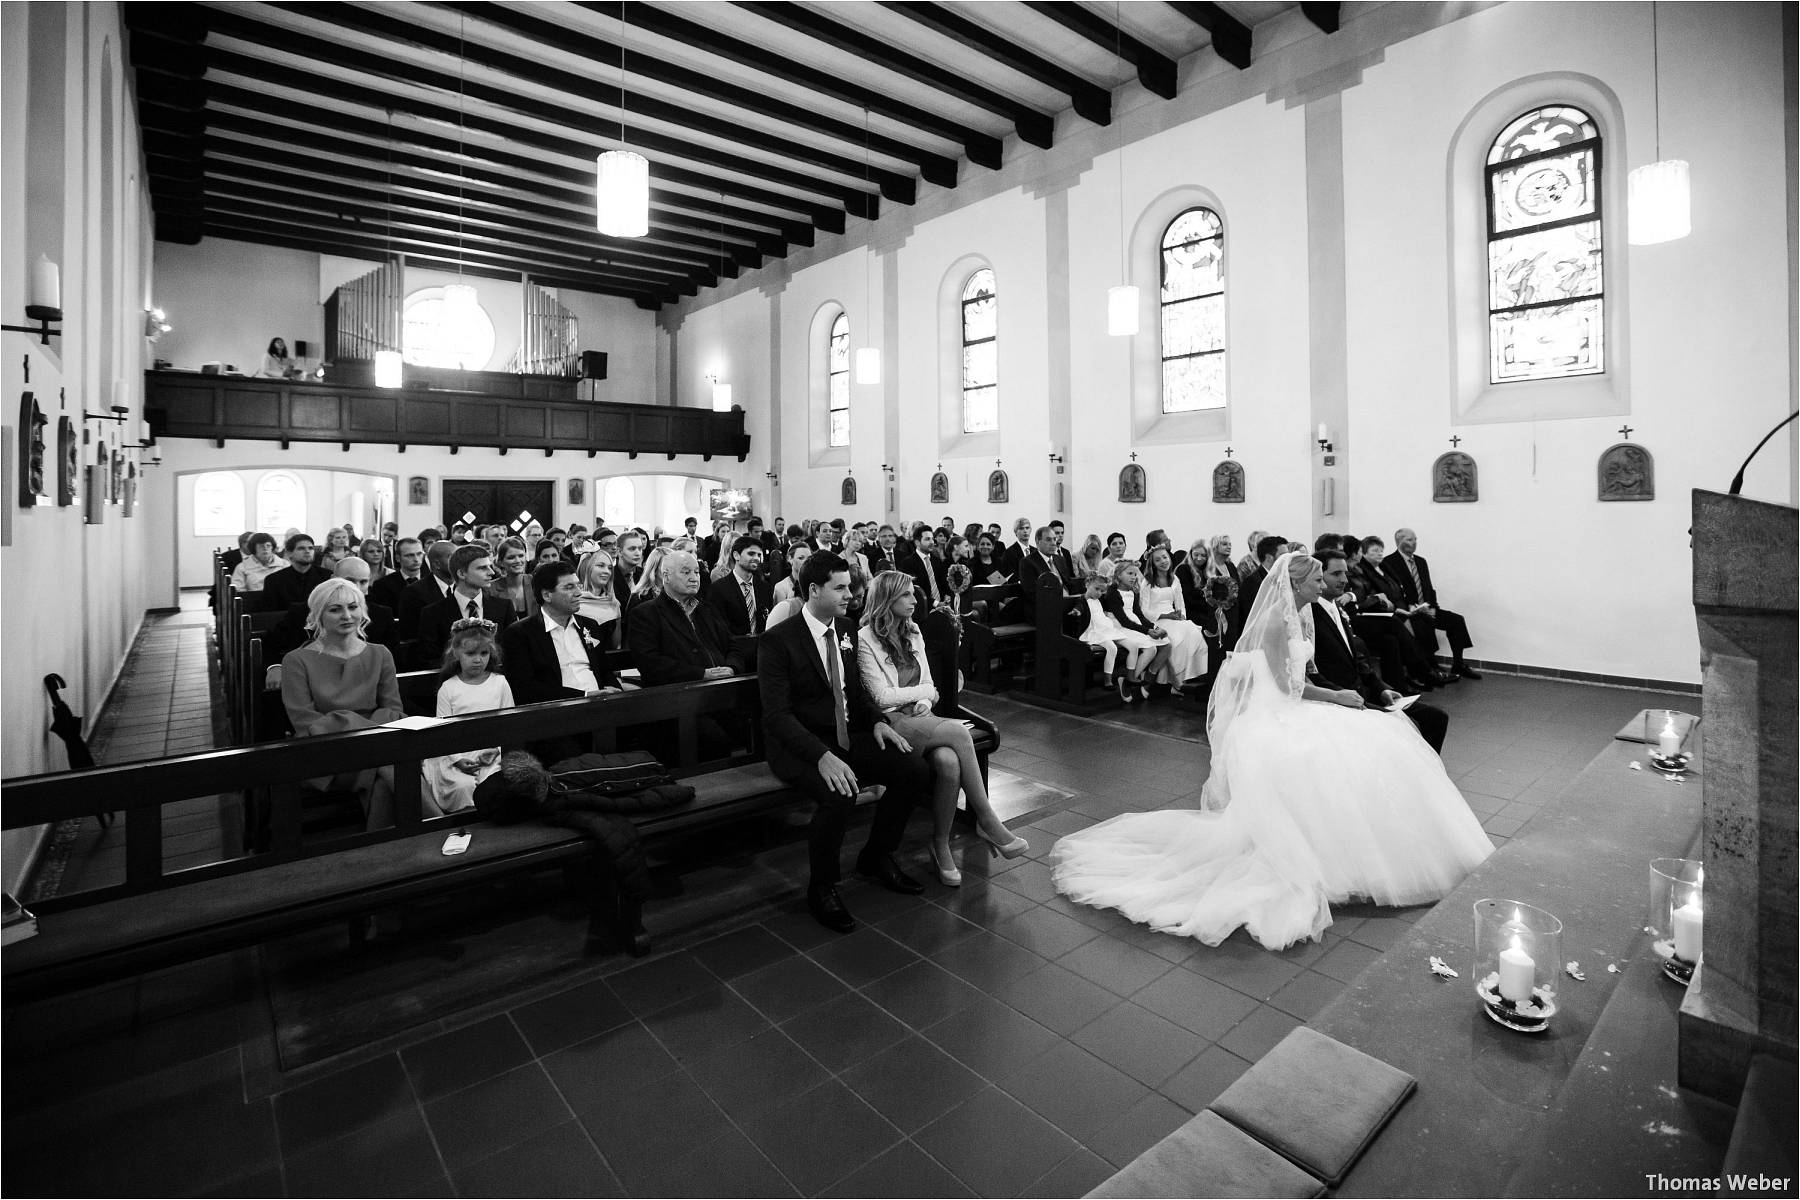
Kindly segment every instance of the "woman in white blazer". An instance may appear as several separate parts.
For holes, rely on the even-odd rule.
[[[968,727],[960,721],[935,715],[931,708],[938,698],[927,661],[922,633],[911,619],[916,606],[912,577],[902,571],[882,571],[871,583],[857,649],[859,670],[872,705],[888,714],[890,723],[917,751],[944,746],[956,752],[957,769],[940,773],[934,787],[932,856],[939,879],[948,886],[958,886],[962,878],[949,844],[959,792],[965,795],[979,835],[992,854],[1015,858],[1029,851],[1028,841],[1013,834],[992,810]]]

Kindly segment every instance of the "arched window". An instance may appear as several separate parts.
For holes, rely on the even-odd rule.
[[[827,343],[828,411],[828,445],[832,447],[847,447],[849,443],[849,389],[850,334],[847,313],[840,312],[831,325]]]
[[[1549,105],[1532,109],[1511,121],[1491,144],[1485,168],[1488,260],[1489,382],[1495,384],[1603,373],[1605,366],[1605,324],[1602,259],[1601,140],[1596,122],[1582,110],[1566,105]]]
[[[983,267],[970,275],[962,290],[960,310],[961,321],[963,432],[968,433],[992,431],[998,428],[997,385],[997,306],[994,271]]]
[[[427,287],[414,292],[407,297],[404,306],[403,355],[405,362],[424,366],[481,370],[487,367],[494,353],[496,338],[493,322],[479,302],[462,309],[453,308],[447,301],[443,287]]]
[[[607,481],[602,496],[602,521],[611,528],[624,529],[636,524],[635,501],[635,485],[630,477],[616,477]]]
[[[306,529],[308,518],[305,485],[296,475],[283,471],[266,473],[258,482],[256,501],[256,529],[279,536],[289,528]]]
[[[1206,207],[1193,207],[1178,214],[1165,229],[1160,246],[1160,310],[1162,378],[1162,412],[1168,414],[1226,408],[1225,324],[1222,223],[1216,212]]]
[[[196,476],[193,490],[193,536],[239,536],[245,529],[245,495],[243,481],[235,472],[214,472]]]

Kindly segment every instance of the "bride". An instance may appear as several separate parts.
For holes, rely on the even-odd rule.
[[[1121,815],[1062,839],[1051,853],[1056,887],[1075,901],[1120,912],[1158,930],[1217,945],[1240,926],[1271,950],[1320,934],[1332,922],[1328,905],[1360,897],[1388,906],[1438,901],[1492,851],[1492,845],[1435,754],[1402,713],[1367,709],[1358,693],[1317,686],[1306,679],[1314,636],[1311,606],[1323,589],[1323,567],[1306,553],[1288,553],[1275,560],[1233,653],[1221,668],[1207,712],[1212,769],[1202,793],[1202,811],[1176,809]]]

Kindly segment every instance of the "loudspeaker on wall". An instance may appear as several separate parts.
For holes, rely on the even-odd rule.
[[[596,351],[583,351],[581,355],[581,371],[583,379],[592,380],[604,380],[607,376],[607,364],[608,356],[606,352]]]

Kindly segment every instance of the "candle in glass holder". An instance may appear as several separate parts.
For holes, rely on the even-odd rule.
[[[1515,936],[1510,947],[1499,954],[1499,974],[1498,989],[1502,997],[1515,1003],[1522,1003],[1530,1000],[1535,976],[1535,961],[1521,946],[1519,939]]]
[[[1681,746],[1681,737],[1675,726],[1672,714],[1666,722],[1658,737],[1658,749],[1661,756],[1665,759],[1672,759],[1679,754]]]
[[[1699,895],[1697,891],[1693,898],[1685,905],[1673,911],[1671,921],[1674,955],[1685,962],[1694,963],[1699,961],[1702,942],[1703,916]]]

